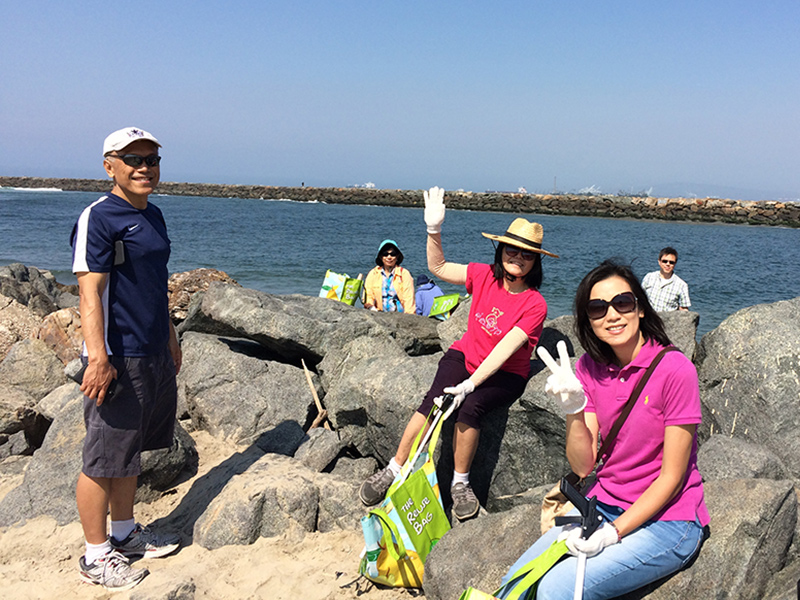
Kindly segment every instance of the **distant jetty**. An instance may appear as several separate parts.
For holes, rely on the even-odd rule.
[[[800,228],[800,202],[747,201],[712,198],[662,198],[610,195],[546,194],[446,191],[446,202],[449,208],[467,210],[597,217],[765,225]],[[322,202],[331,204],[378,205],[405,207],[423,207],[423,190],[396,190],[353,188],[280,187],[274,186],[208,184],[169,182],[160,182],[157,193],[172,195],[235,198],[285,199],[303,202]],[[65,191],[106,192],[110,187],[108,179],[68,179],[0,176],[0,187],[33,188],[57,188]]]

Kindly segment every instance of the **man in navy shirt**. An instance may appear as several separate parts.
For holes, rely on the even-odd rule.
[[[179,548],[179,535],[159,533],[135,523],[133,509],[142,451],[171,447],[173,440],[177,395],[175,378],[182,362],[179,342],[168,312],[167,284],[170,244],[162,212],[147,200],[160,181],[159,141],[150,133],[131,127],[111,133],[103,143],[104,168],[114,183],[112,192],[101,197],[82,212],[72,232],[73,265],[80,291],[80,312],[84,337],[83,360],[86,366],[81,386],[84,397],[84,415],[87,431],[76,497],[86,543],[86,553],[79,561],[82,579],[115,590],[130,589],[148,574],[148,570],[131,567],[129,557],[163,557]],[[112,533],[108,537],[106,520],[110,508]]]

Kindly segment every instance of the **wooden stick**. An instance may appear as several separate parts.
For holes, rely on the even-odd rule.
[[[332,430],[331,426],[327,419],[327,412],[323,407],[313,384],[311,374],[306,365],[303,359],[300,360],[303,367],[305,375],[318,411],[318,415],[315,419],[310,428],[319,427],[322,422],[325,429]]]

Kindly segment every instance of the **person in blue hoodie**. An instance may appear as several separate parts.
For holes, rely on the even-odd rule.
[[[415,297],[416,303],[416,314],[428,317],[432,308],[434,299],[439,296],[443,295],[443,291],[434,281],[430,279],[424,274],[420,274],[417,278],[416,283],[417,289]]]

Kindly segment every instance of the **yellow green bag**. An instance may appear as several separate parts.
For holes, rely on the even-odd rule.
[[[569,552],[565,541],[556,541],[538,556],[527,563],[518,570],[507,583],[491,594],[484,593],[471,587],[463,592],[459,600],[506,600],[517,600],[528,591],[533,592],[531,598],[535,598],[536,589],[539,581],[547,572]]]
[[[426,427],[421,430],[412,447],[409,458],[387,493],[386,498],[379,508],[371,510],[361,521],[366,544],[365,552],[358,571],[372,581],[392,587],[422,588],[424,563],[432,548],[450,528],[450,524],[444,512],[435,467],[432,456],[440,434],[443,419],[437,418],[431,423],[432,416],[440,410],[435,406],[425,423],[431,425],[430,440],[426,450],[419,451],[420,440]]]
[[[452,293],[435,297],[429,314],[430,317],[439,317],[443,319],[449,318],[450,313],[454,310],[460,300],[460,297],[458,293]]]
[[[339,301],[352,306],[359,297],[362,289],[363,282],[359,274],[359,278],[351,278],[346,274],[339,274],[327,269],[319,296]]]

